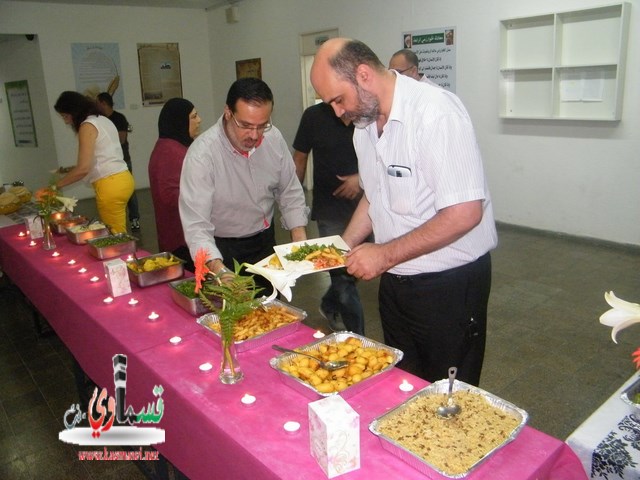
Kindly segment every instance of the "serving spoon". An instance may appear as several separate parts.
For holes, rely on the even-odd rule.
[[[346,367],[349,363],[343,360],[329,361],[323,361],[319,359],[313,355],[286,348],[276,345],[272,345],[272,348],[278,351],[286,353],[291,353],[306,356],[311,358],[319,363],[320,367],[325,369],[331,371]]]
[[[449,419],[455,416],[460,413],[461,407],[453,402],[452,395],[452,391],[454,382],[457,372],[457,367],[450,367],[448,371],[449,379],[449,385],[447,397],[445,403],[438,407],[435,413],[442,418]]]

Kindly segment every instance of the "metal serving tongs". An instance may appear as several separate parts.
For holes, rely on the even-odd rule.
[[[350,364],[346,361],[342,360],[328,361],[323,361],[313,355],[295,350],[289,349],[276,345],[272,345],[272,348],[278,351],[300,355],[306,356],[313,359],[319,364],[321,368],[331,371],[343,368]]]

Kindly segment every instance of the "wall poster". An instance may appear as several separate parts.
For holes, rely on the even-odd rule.
[[[261,66],[261,58],[255,58],[253,59],[249,59],[236,61],[236,79],[246,78],[250,78],[252,77],[262,79]]]
[[[37,147],[37,140],[27,80],[6,82],[5,87],[15,144],[16,147]]]
[[[120,64],[119,47],[117,43],[73,43],[71,48],[76,87],[76,91],[95,99],[100,92],[108,92],[113,98],[115,110],[125,107],[123,89],[120,83]]]
[[[137,44],[142,98],[143,106],[163,105],[167,100],[176,97],[182,97],[182,88],[180,58],[178,43],[157,43],[153,44]]]
[[[456,58],[455,27],[442,27],[440,28],[403,32],[403,47],[413,50],[419,58],[419,72],[443,88],[455,93],[456,89]]]

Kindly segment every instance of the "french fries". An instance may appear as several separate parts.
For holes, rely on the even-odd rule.
[[[310,245],[306,243],[299,246],[297,245],[292,247],[291,253],[285,256],[288,260],[295,261],[300,261],[304,260],[312,262],[316,270],[341,266],[345,264],[345,259],[340,250],[334,245]]]
[[[268,332],[280,327],[295,322],[299,317],[284,307],[278,306],[268,306],[264,309],[260,308],[254,310],[237,321],[234,327],[234,342],[247,340]],[[220,325],[218,321],[209,325],[215,331],[220,332]]]
[[[328,393],[339,392],[376,374],[391,364],[394,358],[390,351],[372,347],[363,347],[361,340],[350,336],[347,340],[332,345],[328,344],[320,344],[317,350],[305,351],[323,361],[342,360],[349,362],[348,366],[331,372],[325,369],[320,368],[318,362],[303,356],[294,356],[289,364],[279,366],[282,370],[307,383],[320,393]]]

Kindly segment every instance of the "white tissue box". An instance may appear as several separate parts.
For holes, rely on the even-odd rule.
[[[115,297],[131,293],[132,290],[128,273],[126,262],[121,259],[116,259],[104,262],[103,262],[105,274],[109,288],[110,293],[112,297]]]
[[[29,232],[32,240],[43,238],[44,234],[43,227],[43,222],[41,217],[37,215],[29,216],[24,218],[25,226]]]
[[[333,395],[314,402],[309,403],[308,413],[309,417],[311,454],[316,459],[329,479],[360,468],[360,436],[359,415],[340,395]]]

